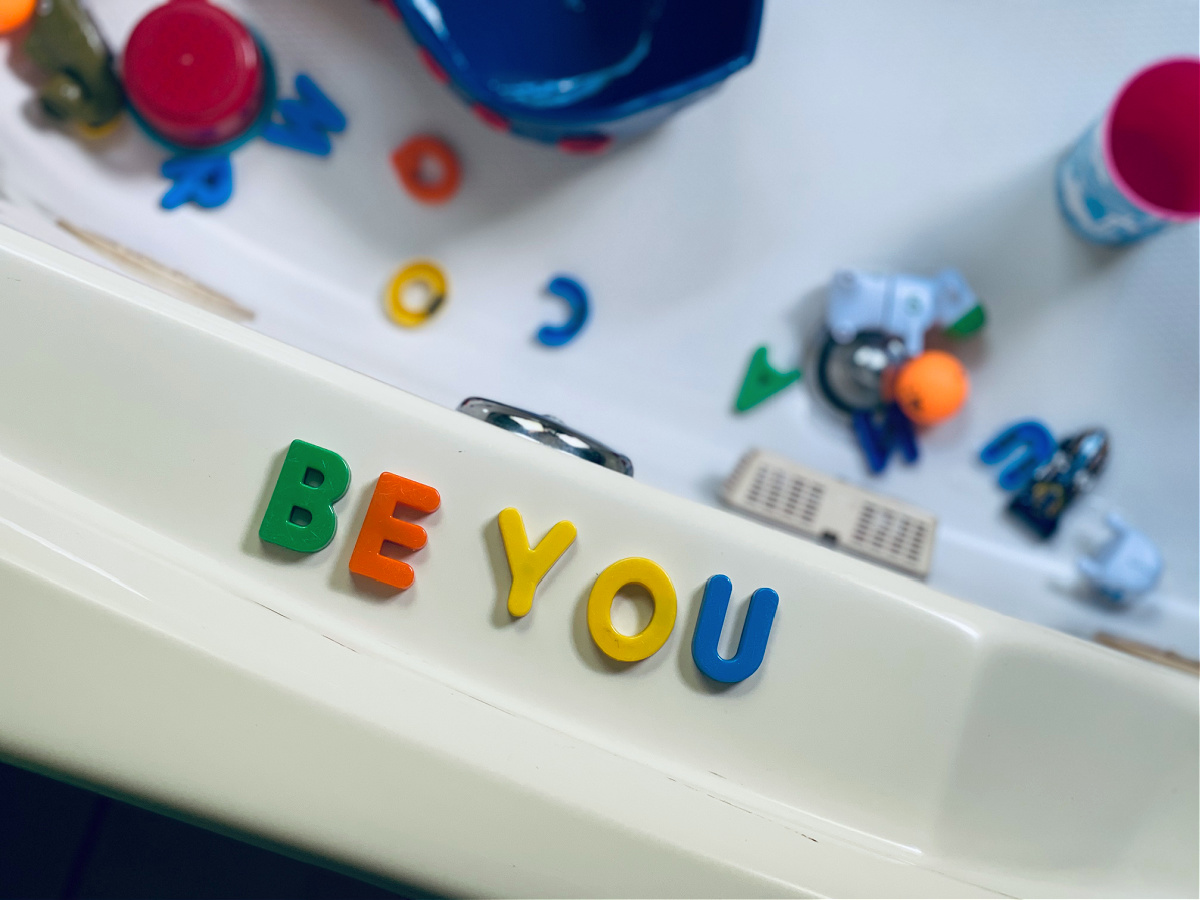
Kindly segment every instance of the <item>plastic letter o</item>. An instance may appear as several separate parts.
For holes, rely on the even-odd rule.
[[[665,644],[674,626],[677,610],[676,592],[667,574],[657,563],[645,558],[626,558],[612,564],[599,574],[589,595],[587,611],[588,628],[594,641],[601,651],[613,659],[630,662],[646,659],[655,653]],[[650,621],[641,633],[631,636],[623,635],[614,628],[611,618],[611,607],[617,592],[627,584],[639,584],[648,590],[653,600],[654,610]]]
[[[425,260],[417,260],[405,266],[393,277],[386,291],[385,310],[391,319],[397,324],[406,328],[414,328],[422,325],[438,311],[448,299],[448,281],[442,270],[432,262]],[[411,309],[405,305],[403,296],[406,286],[416,281],[425,285],[429,293],[430,298],[427,306],[421,310]]]

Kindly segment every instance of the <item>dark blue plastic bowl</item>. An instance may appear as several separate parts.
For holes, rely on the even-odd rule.
[[[434,75],[454,88],[489,125],[577,152],[593,152],[604,148],[613,139],[649,129],[753,60],[761,22],[762,0],[392,0]]]

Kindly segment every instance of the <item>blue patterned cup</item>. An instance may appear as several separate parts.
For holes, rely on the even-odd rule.
[[[1057,190],[1060,207],[1069,224],[1086,239],[1103,244],[1125,244],[1158,232],[1170,224],[1195,220],[1200,214],[1200,58],[1183,57],[1164,60],[1139,71],[1122,88],[1104,118],[1090,127],[1063,159],[1058,170]]]

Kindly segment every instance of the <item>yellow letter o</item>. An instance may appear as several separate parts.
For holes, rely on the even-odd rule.
[[[387,289],[385,301],[385,311],[395,323],[406,328],[414,328],[423,324],[438,311],[447,299],[448,283],[443,271],[434,263],[423,260],[419,260],[404,267],[394,276]],[[429,294],[429,300],[425,308],[416,310],[406,307],[404,300],[404,291],[407,285],[416,282],[424,284]]]
[[[597,577],[589,596],[587,614],[589,630],[596,645],[608,656],[619,661],[632,662],[647,658],[655,653],[665,644],[674,626],[677,610],[676,592],[667,574],[657,563],[645,558],[626,558],[611,564]],[[655,607],[650,621],[641,633],[629,637],[615,630],[611,620],[611,608],[617,592],[627,584],[640,584],[649,591]]]

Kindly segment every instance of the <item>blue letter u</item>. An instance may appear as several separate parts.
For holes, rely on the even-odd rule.
[[[713,680],[724,683],[738,683],[754,673],[761,665],[778,603],[778,595],[772,588],[760,588],[753,593],[743,627],[736,655],[730,659],[723,659],[718,652],[718,643],[725,620],[732,591],[732,581],[725,575],[718,574],[710,577],[706,586],[692,644],[693,659],[700,671]]]

